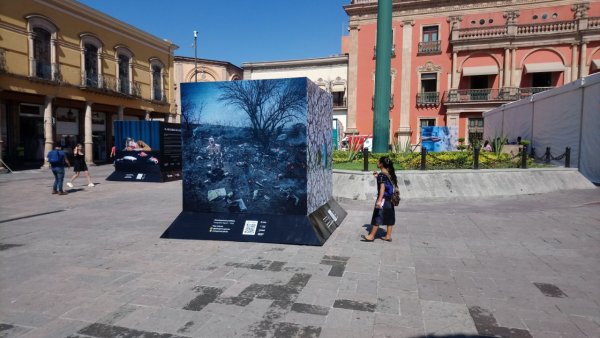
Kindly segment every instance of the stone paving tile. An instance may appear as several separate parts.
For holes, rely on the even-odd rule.
[[[429,334],[445,335],[458,334],[477,334],[477,330],[469,313],[465,305],[461,304],[454,304],[436,301],[421,300],[425,330]]]

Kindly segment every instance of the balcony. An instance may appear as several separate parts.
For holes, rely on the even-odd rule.
[[[52,63],[44,60],[36,59],[30,59],[30,77],[40,79],[51,81],[61,81],[61,75],[59,71],[58,63]]]
[[[558,35],[570,35],[582,31],[587,31],[600,29],[600,17],[589,17],[589,18],[528,24],[510,24],[498,26],[463,28],[453,30],[451,41],[455,42],[475,40],[498,40],[519,37],[554,37]]]
[[[6,54],[4,49],[0,48],[0,73],[3,73],[7,72],[6,61]]]
[[[441,54],[441,41],[437,40],[439,41],[420,42],[418,46],[418,54],[420,55],[424,55]]]
[[[440,97],[439,92],[425,92],[421,93],[417,93],[417,106],[438,106],[440,102]]]
[[[396,57],[396,53],[395,44],[392,44],[391,51],[391,58]],[[377,46],[375,45],[373,49],[373,60],[377,59],[376,58],[377,52]]]
[[[444,92],[444,103],[449,104],[491,102],[506,102],[515,101],[555,87],[526,87],[520,88],[506,87],[499,89],[473,89],[459,90],[455,89]]]
[[[393,93],[390,97],[390,103],[389,108],[390,110],[394,108],[394,96]],[[371,107],[374,111],[375,107],[375,97],[373,94],[372,99],[372,107]]]

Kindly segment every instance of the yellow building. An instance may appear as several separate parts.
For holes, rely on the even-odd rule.
[[[60,142],[68,151],[77,143],[84,143],[87,162],[106,162],[113,144],[112,125],[113,120],[132,120],[157,119],[170,122],[177,121],[173,90],[174,86],[173,53],[177,47],[169,41],[156,37],[73,0],[21,0],[0,2],[0,107],[1,159],[17,168],[41,166],[48,151],[52,149],[54,142]]]

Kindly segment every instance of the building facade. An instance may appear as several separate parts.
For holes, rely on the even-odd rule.
[[[307,77],[323,89],[331,93],[333,98],[333,108],[334,130],[338,131],[341,136],[346,125],[348,107],[347,103],[348,87],[348,55],[338,55],[329,57],[294,60],[263,62],[255,62],[242,64],[245,80],[269,79],[284,78]]]
[[[56,140],[69,150],[77,143],[84,143],[87,162],[106,162],[113,143],[112,124],[114,120],[160,119],[166,121],[177,120],[172,90],[174,86],[173,53],[177,47],[167,40],[158,38],[73,0],[22,1],[3,1],[0,14],[0,122],[2,159],[16,167],[39,167]]]
[[[457,128],[459,138],[464,138],[467,144],[481,139],[483,132],[483,120],[482,113],[505,103],[526,97],[549,88],[557,87],[599,70],[600,64],[600,1],[534,0],[469,1],[465,0],[394,0],[392,18],[391,100],[390,109],[391,141],[403,145],[419,146],[422,126],[448,126]],[[349,56],[348,71],[349,76],[347,133],[371,134],[373,129],[373,99],[374,95],[377,0],[354,0],[344,8],[349,17],[349,34],[343,44]]]
[[[175,56],[174,61],[175,81],[174,94],[177,110],[178,122],[180,122],[181,110],[181,102],[180,87],[181,83],[192,82],[234,81],[242,79],[243,75],[242,69],[228,62],[222,61],[180,56]]]

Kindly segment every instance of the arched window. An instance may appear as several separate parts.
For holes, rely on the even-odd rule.
[[[56,26],[47,19],[38,15],[32,15],[25,17],[28,21],[29,42],[30,76],[50,80],[60,80],[60,75],[56,58],[56,49],[55,45],[57,30]]]
[[[160,101],[164,101],[166,98],[164,94],[163,82],[163,76],[164,66],[159,59],[154,58],[150,60],[151,75],[152,81],[152,86],[151,90],[152,100]]]
[[[101,64],[102,44],[98,38],[88,34],[82,34],[81,37],[82,63],[82,86],[89,87],[98,88],[102,86],[102,71]]]
[[[120,46],[116,48],[117,74],[117,90],[123,94],[132,95],[132,87],[133,73],[132,69],[133,65],[133,54],[125,47]]]

